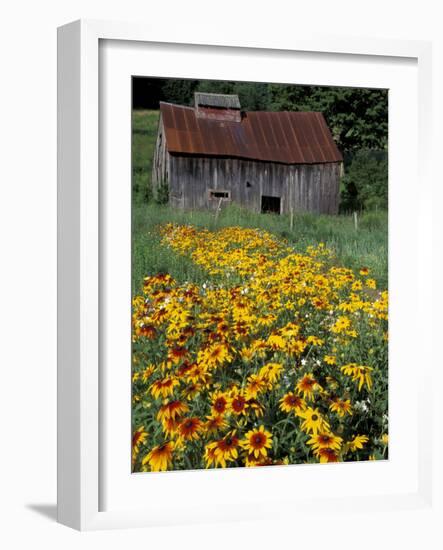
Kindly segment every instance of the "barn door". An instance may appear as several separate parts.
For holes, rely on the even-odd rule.
[[[270,213],[281,214],[281,197],[278,197],[262,195],[261,198],[261,213]]]

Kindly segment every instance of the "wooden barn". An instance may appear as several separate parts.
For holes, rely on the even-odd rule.
[[[339,184],[343,159],[321,112],[242,112],[238,96],[203,93],[195,93],[195,107],[160,102],[160,117],[153,166],[152,180],[154,191],[161,185],[167,185],[169,190],[169,203],[174,207],[186,209],[201,209],[216,208],[231,201],[257,212],[272,212],[281,214],[304,211],[318,213],[337,214],[339,204]]]

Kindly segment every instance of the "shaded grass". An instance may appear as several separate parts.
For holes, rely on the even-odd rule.
[[[168,272],[179,281],[191,280],[199,283],[207,279],[206,274],[188,259],[180,256],[168,248],[161,245],[161,238],[158,230],[160,225],[169,222],[189,224],[214,230],[220,227],[235,226],[261,228],[287,240],[299,252],[304,252],[307,246],[323,243],[335,252],[337,264],[355,269],[365,266],[371,270],[371,274],[378,282],[380,288],[387,288],[388,278],[388,250],[387,233],[388,219],[387,212],[374,212],[364,213],[360,216],[358,231],[355,230],[352,216],[344,215],[334,216],[299,214],[295,216],[292,231],[290,228],[289,217],[269,214],[257,214],[233,205],[224,209],[216,221],[214,213],[199,211],[186,212],[154,204],[134,204],[133,209],[133,242],[132,279],[134,291],[139,293],[144,276],[161,272]]]

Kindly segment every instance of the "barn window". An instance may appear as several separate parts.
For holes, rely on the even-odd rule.
[[[230,198],[230,191],[222,190],[209,190],[209,198],[212,199],[220,199],[229,200]]]
[[[262,195],[261,200],[261,213],[273,213],[280,214],[281,208],[281,197],[266,196]]]

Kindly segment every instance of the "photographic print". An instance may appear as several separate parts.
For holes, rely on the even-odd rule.
[[[383,460],[388,458],[388,91],[383,89],[348,88],[283,84],[132,77],[132,472],[145,472]]]

